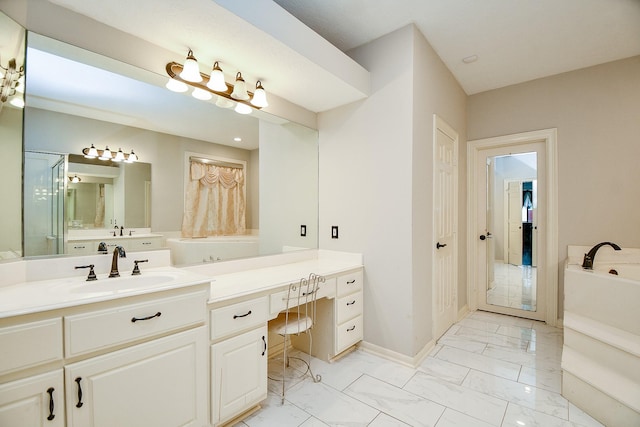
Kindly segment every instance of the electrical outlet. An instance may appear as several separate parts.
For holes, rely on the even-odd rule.
[[[300,236],[302,237],[306,237],[307,229],[306,230],[306,225],[301,225],[300,228]]]
[[[338,230],[338,226],[332,226],[331,229],[331,238],[334,239],[338,239],[339,237]]]

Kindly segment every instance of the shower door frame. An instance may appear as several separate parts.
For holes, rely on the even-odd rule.
[[[485,185],[477,180],[478,166],[478,158],[482,155],[481,151],[494,148],[504,148],[537,142],[543,142],[546,167],[545,174],[547,197],[545,211],[547,220],[545,230],[538,230],[545,234],[546,250],[544,262],[546,267],[544,279],[546,283],[545,304],[543,319],[549,325],[556,326],[558,318],[558,250],[557,177],[557,128],[542,130],[468,141],[467,148],[467,259],[468,306],[470,311],[478,310],[479,292],[485,293],[484,287],[478,284],[482,283],[479,276],[478,261],[479,257],[478,236],[486,231],[477,225],[477,213],[479,185]]]

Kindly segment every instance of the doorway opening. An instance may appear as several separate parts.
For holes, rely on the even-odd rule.
[[[469,310],[479,309],[545,321],[553,326],[557,321],[557,200],[556,129],[545,130],[472,141],[468,142],[468,237],[467,242],[468,258]]]

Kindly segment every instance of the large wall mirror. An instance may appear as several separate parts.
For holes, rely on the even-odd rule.
[[[24,112],[24,257],[69,254],[68,243],[78,231],[85,230],[93,237],[113,237],[113,225],[131,230],[161,237],[164,245],[184,254],[175,264],[225,260],[239,257],[268,255],[296,249],[318,248],[318,160],[317,131],[259,111],[244,115],[196,99],[189,95],[171,92],[164,87],[167,78],[37,34],[29,32],[26,53],[26,106]],[[189,158],[194,157],[239,162],[245,166],[246,236],[222,236],[204,239],[186,239],[181,235],[186,185],[189,178]],[[147,175],[135,173],[142,189],[124,188],[120,200],[129,197],[120,210],[109,208],[109,194],[117,191],[116,178],[104,172],[89,173],[91,165],[83,164],[83,149],[93,145],[100,149],[135,151],[140,164],[148,164]],[[133,175],[133,164],[97,165]],[[138,203],[139,220],[126,216],[132,203]],[[18,174],[11,177],[11,186],[20,189],[21,183]],[[76,174],[81,179],[80,183],[71,182]],[[96,205],[106,208],[96,214]]]
[[[22,195],[21,188],[22,166],[22,143],[23,109],[18,105],[14,105],[13,99],[22,99],[21,91],[24,87],[24,79],[15,75],[25,63],[25,30],[17,23],[5,15],[0,13],[0,91],[0,145],[2,149],[3,166],[0,170],[0,199],[3,203],[2,219],[0,223],[0,260],[9,259],[15,259],[22,256],[22,238],[21,234],[22,214]],[[14,64],[12,76],[10,64]]]

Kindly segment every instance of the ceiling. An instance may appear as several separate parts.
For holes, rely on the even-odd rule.
[[[468,95],[633,56],[640,55],[640,0],[401,0],[304,0],[273,0],[342,51],[347,51],[411,23],[416,25],[454,75]],[[467,64],[462,60],[474,55],[478,57],[477,61]]]

